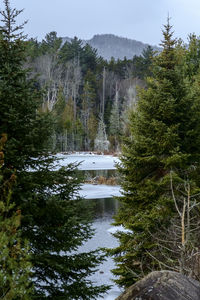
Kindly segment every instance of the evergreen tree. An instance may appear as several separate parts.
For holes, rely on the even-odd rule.
[[[93,48],[87,43],[83,48],[83,50],[81,58],[82,71],[87,77],[87,73],[89,70],[95,72],[97,65],[97,60],[98,62],[97,55],[97,50]]]
[[[54,132],[56,141],[55,150],[60,151],[66,151],[67,149],[67,131],[64,125],[64,113],[66,105],[65,99],[62,88],[60,88],[58,92],[57,99],[57,101],[53,108],[52,112],[54,116]]]
[[[91,139],[94,128],[91,128],[90,123],[91,118],[94,122],[94,113],[93,115],[94,107],[94,103],[95,95],[94,90],[90,83],[87,81],[86,81],[83,88],[82,100],[81,115],[81,120],[83,125],[84,131],[84,150],[90,150],[91,146]],[[95,122],[94,125],[92,126],[95,126]],[[91,131],[92,129],[92,133]]]
[[[200,107],[199,98],[194,101],[188,92],[188,85],[184,78],[184,74],[180,70],[178,57],[176,51],[176,41],[173,37],[169,20],[163,31],[164,38],[162,42],[163,51],[154,59],[153,76],[147,80],[147,89],[140,91],[137,109],[131,113],[130,124],[130,136],[126,141],[122,151],[121,164],[119,168],[122,178],[123,195],[120,199],[121,203],[119,211],[116,217],[116,225],[122,224],[129,231],[125,233],[117,233],[120,243],[119,247],[110,252],[116,256],[117,267],[113,272],[121,277],[117,281],[120,285],[129,286],[149,272],[168,266],[167,256],[163,256],[161,262],[158,258],[159,252],[158,241],[152,237],[158,234],[160,229],[165,230],[169,225],[176,212],[170,185],[170,174],[173,174],[174,193],[176,197],[181,199],[181,192],[178,187],[188,178],[192,181],[191,186],[199,187],[198,177],[200,156],[199,151],[200,144],[199,135],[200,126],[199,117]],[[178,264],[179,258],[175,254],[173,264]]]
[[[60,61],[64,63],[70,60],[81,60],[79,59],[83,56],[82,55],[83,50],[82,41],[76,37],[75,37],[69,42],[65,42],[65,43],[60,50],[59,55]]]
[[[15,204],[11,202],[12,192],[13,186],[16,182],[16,178],[15,174],[11,172],[11,175],[9,179],[5,179],[2,173],[1,169],[4,163],[4,149],[7,138],[6,134],[2,134],[0,141],[0,192],[1,190],[0,199],[0,299],[29,299],[32,291],[30,281],[31,272],[30,255],[28,252],[29,249],[26,243],[23,242],[20,236],[20,231],[19,229],[21,221],[21,211],[16,209]]]
[[[29,60],[33,61],[39,56],[43,54],[42,53],[41,49],[40,44],[37,40],[38,39],[34,39],[32,38],[27,41],[27,56],[31,59]]]
[[[142,72],[141,77],[141,78],[145,79],[144,78],[152,75],[151,71],[152,61],[153,63],[153,58],[155,54],[155,52],[152,47],[148,45],[147,48],[144,49],[142,53],[143,62],[142,64],[143,66],[141,72]]]
[[[192,81],[194,76],[198,73],[199,69],[200,61],[200,39],[198,38],[197,38],[194,34],[189,36],[189,43],[188,45],[184,47],[184,53],[179,53],[180,57],[184,57],[184,68],[183,70],[186,76]]]
[[[142,55],[138,56],[135,55],[133,58],[132,62],[133,66],[133,76],[137,77],[141,79],[145,79],[147,77],[152,75],[151,69],[154,55],[155,55],[155,52],[151,46],[148,46],[143,50]]]
[[[88,208],[77,195],[80,183],[74,166],[70,165],[55,171],[55,158],[49,155],[45,147],[47,138],[52,133],[52,120],[49,114],[40,113],[41,95],[36,89],[35,81],[29,80],[29,72],[23,68],[23,64],[25,60],[26,50],[22,34],[16,30],[22,30],[23,26],[15,26],[17,16],[22,12],[11,8],[8,0],[4,0],[5,9],[2,13],[4,25],[0,27],[0,99],[1,103],[0,118],[0,132],[8,134],[8,141],[5,147],[5,157],[2,172],[4,180],[9,180],[11,171],[15,171],[18,180],[13,188],[11,202],[14,200],[22,215],[21,222],[22,241],[29,238],[32,268],[32,281],[34,286],[33,299],[94,299],[106,290],[105,286],[95,287],[87,277],[95,271],[97,265],[102,261],[102,256],[96,251],[85,253],[78,253],[77,249],[85,241],[93,235],[88,218]],[[3,192],[1,187],[0,195]]]
[[[62,39],[57,37],[57,33],[54,31],[49,33],[45,36],[45,40],[43,40],[40,46],[40,50],[42,54],[50,53],[53,54],[57,53],[60,48],[62,43]]]

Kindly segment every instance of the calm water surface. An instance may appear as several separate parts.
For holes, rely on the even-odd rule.
[[[87,242],[81,247],[81,251],[89,251],[97,249],[99,247],[113,248],[118,246],[117,239],[113,237],[113,236],[108,230],[113,226],[112,224],[113,220],[113,216],[116,212],[118,208],[118,203],[116,199],[112,198],[106,198],[102,199],[96,199],[84,200],[87,201],[91,201],[94,205],[94,218],[93,227],[95,230],[95,234],[92,239]],[[97,285],[106,284],[112,285],[111,289],[104,299],[115,299],[121,292],[117,286],[112,280],[115,276],[110,272],[115,266],[114,261],[110,257],[99,266],[99,270],[91,276],[92,281]]]
[[[116,199],[111,197],[107,198],[109,193],[107,193],[106,187],[100,196],[97,190],[95,198],[94,196],[94,191],[87,190],[86,201],[92,202],[94,205],[93,212],[94,210],[94,219],[92,227],[95,229],[95,233],[92,239],[86,242],[79,250],[86,252],[94,250],[100,247],[113,248],[118,246],[118,242],[109,231],[113,226],[112,224],[113,220],[113,216],[117,211],[118,207],[118,203]],[[88,155],[82,155],[60,155],[61,158],[63,158],[62,165],[65,165],[71,162],[81,162],[78,168],[82,172],[83,172],[87,179],[92,179],[99,176],[102,176],[108,179],[109,178],[117,176],[116,166],[116,162],[120,162],[118,158],[110,156]],[[114,279],[114,275],[110,272],[115,266],[114,262],[110,257],[99,266],[99,270],[91,276],[92,281],[97,285],[107,284],[112,285],[112,288],[104,298],[104,299],[109,300],[113,300],[122,292],[112,280]],[[95,186],[91,188],[94,190]]]

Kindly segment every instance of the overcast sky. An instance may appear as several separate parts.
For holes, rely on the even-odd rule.
[[[82,39],[90,39],[95,34],[111,33],[116,35],[133,39],[148,43],[154,45],[158,45],[162,37],[162,25],[166,23],[168,12],[171,18],[171,22],[174,27],[175,36],[186,41],[189,33],[195,33],[198,37],[200,34],[200,0],[10,0],[11,6],[19,9],[24,8],[24,11],[20,19],[29,19],[28,23],[25,28],[25,32],[30,37],[38,38],[40,41],[48,33],[55,30],[59,36],[66,37],[64,36],[72,37],[76,36]],[[0,0],[2,9],[3,0]]]

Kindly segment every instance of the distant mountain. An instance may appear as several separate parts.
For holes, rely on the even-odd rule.
[[[98,54],[104,58],[105,59],[110,60],[111,57],[114,57],[116,59],[123,59],[126,55],[126,58],[131,58],[135,55],[141,55],[143,50],[149,45],[138,41],[134,40],[117,36],[112,34],[99,34],[94,36],[92,39],[88,40],[82,40],[84,44],[89,43],[93,48],[97,49]],[[67,37],[65,37],[62,42],[66,42],[66,41],[70,42],[71,38]],[[160,50],[160,48],[156,46],[151,46],[155,50]]]

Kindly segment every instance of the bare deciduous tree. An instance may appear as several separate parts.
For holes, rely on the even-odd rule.
[[[156,235],[151,233],[150,234],[156,245],[153,250],[147,250],[148,255],[160,266],[160,269],[167,269],[179,272],[195,279],[200,280],[200,248],[199,244],[200,240],[200,236],[199,232],[200,226],[200,208],[199,210],[200,203],[199,201],[200,193],[192,194],[192,183],[188,179],[183,181],[184,182],[175,185],[173,181],[173,172],[171,171],[169,176],[171,193],[175,208],[176,214],[174,217],[169,220],[168,228],[164,230],[164,226],[160,228]]]

